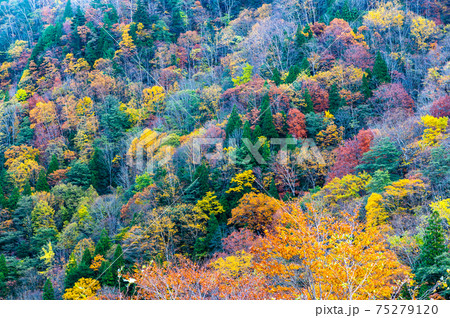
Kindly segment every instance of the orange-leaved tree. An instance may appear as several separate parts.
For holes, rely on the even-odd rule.
[[[232,217],[228,223],[233,224],[239,227],[246,227],[257,234],[263,234],[265,230],[271,228],[274,215],[282,206],[282,202],[266,195],[262,193],[257,193],[251,192],[246,194],[239,200],[239,204],[236,208],[232,210]]]
[[[269,279],[271,287],[270,292],[274,293],[278,292],[280,297],[290,299],[294,298],[307,299],[387,299],[396,297],[403,284],[410,279],[410,269],[399,262],[395,254],[387,248],[387,244],[381,232],[375,227],[365,228],[356,220],[356,216],[345,214],[339,218],[334,218],[309,206],[304,211],[294,203],[283,209],[277,224],[272,232],[266,233],[260,244],[254,247],[255,257],[255,268]]]
[[[136,283],[136,292],[133,298],[140,299],[167,299],[200,300],[205,299],[216,300],[220,299],[237,300],[266,299],[270,297],[266,286],[264,277],[260,275],[255,275],[247,266],[243,266],[244,273],[240,275],[234,275],[236,271],[229,273],[224,270],[224,266],[200,266],[185,258],[180,257],[173,262],[167,262],[162,267],[153,262],[136,270],[129,281]],[[223,261],[228,264],[232,261]],[[221,267],[216,269],[213,267]]]

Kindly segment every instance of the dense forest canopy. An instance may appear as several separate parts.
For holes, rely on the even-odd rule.
[[[67,0],[0,0],[0,299],[450,299],[450,143],[448,122],[450,115],[450,1],[293,0]]]

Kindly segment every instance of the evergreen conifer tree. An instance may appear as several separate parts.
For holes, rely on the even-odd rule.
[[[96,147],[89,163],[89,166],[91,174],[91,183],[99,194],[103,194],[107,193],[109,184],[108,179],[109,181],[109,176],[108,171],[105,164],[104,165],[103,155],[102,151]]]
[[[339,94],[338,89],[336,84],[334,84],[330,87],[329,96],[329,112],[334,115],[341,105],[341,99]]]
[[[295,42],[297,46],[297,48],[301,48],[308,40],[308,36],[305,36],[303,31],[305,30],[303,28],[299,26],[297,29],[296,35]]]
[[[94,256],[95,255],[99,255],[106,256],[106,254],[111,246],[110,238],[109,237],[105,229],[103,229],[101,235],[101,236],[95,248]]]
[[[304,72],[306,75],[310,76],[310,67],[309,62],[305,56],[301,61],[300,66],[300,72]]]
[[[51,158],[47,172],[48,175],[54,172],[59,169],[59,163],[56,154],[53,154]]]
[[[305,88],[305,91],[303,95],[305,102],[306,106],[303,114],[314,113],[314,106],[308,88]]]
[[[31,186],[29,180],[27,180],[24,186],[22,193],[23,196],[27,196],[31,195]]]
[[[47,279],[44,285],[43,294],[43,300],[54,300],[55,298],[54,291],[52,283],[50,279]]]
[[[217,237],[217,232],[219,228],[219,223],[215,215],[213,213],[208,220],[207,229],[207,233],[205,237],[199,238],[197,240],[194,247],[194,254],[196,259],[202,259],[208,256],[208,254],[215,250],[218,246]]]
[[[66,267],[65,274],[65,279],[64,283],[65,289],[73,287],[75,283],[79,278],[78,271],[78,267],[74,254],[72,253],[69,258],[69,260]]]
[[[274,178],[271,178],[271,183],[270,181],[268,192],[270,196],[274,198],[279,199],[279,196],[277,188],[275,182]]]
[[[377,52],[375,61],[373,69],[373,75],[378,82],[381,83],[389,83],[391,80],[386,62],[385,61],[381,55],[380,52]]]
[[[36,191],[39,192],[43,191],[48,192],[50,189],[50,187],[47,181],[47,174],[45,170],[43,168],[39,173],[37,182],[36,183]]]
[[[400,162],[400,156],[401,154],[390,140],[388,137],[382,139],[368,151],[364,153],[362,159],[362,163],[355,168],[359,171],[366,171],[372,173],[378,170],[384,170],[388,172],[392,175],[396,175]]]
[[[388,171],[382,170],[376,170],[372,178],[368,183],[366,187],[367,190],[373,193],[379,193],[383,192],[385,186],[387,186],[392,183],[391,182],[390,176]]]
[[[196,194],[196,198],[202,198],[209,190],[210,192],[209,179],[209,168],[205,162],[203,160],[202,164],[197,167],[194,173],[194,178],[198,184],[197,189],[198,193]]]
[[[227,139],[231,137],[232,133],[237,129],[240,129],[242,125],[242,122],[238,113],[235,105],[234,105],[231,113],[226,126],[225,130]]]
[[[119,18],[116,10],[114,6],[110,4],[109,9],[109,10],[105,12],[103,17],[103,21],[105,25],[105,28],[109,28],[113,25],[119,22]]]
[[[86,248],[83,253],[81,261],[77,268],[76,273],[77,278],[75,281],[75,283],[78,279],[83,278],[89,278],[93,277],[94,272],[93,271],[90,267],[92,262],[92,256],[90,250]]]
[[[248,146],[250,144],[255,144],[253,143],[257,141],[255,140],[254,140],[250,126],[250,124],[247,120],[244,124],[242,139],[242,142],[240,147],[237,152],[237,158],[239,163],[243,165],[245,169],[251,169],[255,162],[253,157]],[[249,158],[250,158],[250,162],[247,162]]]
[[[367,98],[373,97],[372,96],[372,91],[370,87],[370,80],[368,75],[364,74],[362,79],[362,83],[361,88],[360,90],[363,95]]]
[[[113,275],[113,271],[111,269],[111,262],[108,260],[104,260],[106,261],[103,261],[99,269],[99,272],[104,274],[100,277],[100,281],[102,285],[115,286],[116,284],[116,276]]]
[[[72,18],[73,16],[73,10],[71,4],[71,0],[68,0],[66,3],[66,4],[63,16],[64,20],[66,20],[66,18]]]
[[[9,273],[6,262],[5,256],[2,253],[0,256],[0,297],[2,298],[7,296],[8,292],[8,287],[6,283],[7,281],[7,277]]]
[[[125,264],[125,262],[123,256],[123,252],[122,248],[120,244],[117,244],[111,265],[108,271],[109,271],[108,275],[110,280],[111,280],[111,278],[115,285],[119,284],[118,283],[118,272]]]
[[[74,18],[73,16],[72,25],[72,47],[74,55],[80,56],[79,55],[80,51],[81,53],[82,43],[81,38],[79,34],[78,33],[78,27],[84,25],[86,21],[84,14],[79,6],[78,5]]]
[[[6,207],[7,203],[7,198],[6,200],[4,186],[6,184],[6,180],[5,176],[4,171],[2,168],[0,171],[0,184],[2,185],[0,188],[0,209],[4,207]]]
[[[276,68],[274,68],[271,80],[277,85],[277,86],[281,84],[282,80],[281,79],[281,75],[278,69]]]
[[[72,166],[70,170],[68,171],[66,175],[69,182],[75,185],[80,186],[84,188],[88,188],[90,184],[91,180],[92,182],[91,172],[88,165],[81,161],[76,161]]]
[[[145,7],[143,2],[140,0],[138,0],[137,4],[137,8],[133,15],[133,22],[138,23],[142,23],[146,28],[150,26],[151,24],[150,17],[148,12]]]
[[[346,0],[344,3],[344,4],[340,11],[340,17],[346,21],[349,22],[351,22],[358,18],[358,10],[356,9],[351,8],[348,2],[348,0]]]
[[[273,122],[273,120],[272,109],[271,111],[269,96],[265,95],[262,101],[260,111],[260,120],[261,128],[263,136],[264,136],[270,139],[271,138],[278,138],[278,134],[276,130],[276,128]]]
[[[7,204],[6,202],[6,207],[11,210],[15,210],[17,206],[17,204],[20,198],[20,192],[18,187],[14,187],[14,188],[8,199]]]
[[[0,257],[0,274],[3,274],[5,278],[9,275],[9,272],[4,254],[1,254]]]
[[[294,65],[290,67],[289,70],[288,76],[286,77],[285,82],[286,84],[290,84],[294,82],[297,78],[297,77],[300,72],[301,71],[299,66],[295,65]]]
[[[254,131],[253,130],[253,135],[252,142],[255,143],[258,139],[259,137],[263,136],[262,130],[260,126],[258,125],[256,125]]]
[[[184,31],[184,22],[180,11],[177,4],[176,8],[173,9],[171,19],[170,30],[174,35],[174,39],[176,42],[176,40],[180,34]]]
[[[445,240],[444,231],[441,222],[438,210],[434,210],[431,214],[428,219],[428,224],[425,230],[425,234],[423,238],[423,244],[421,247],[421,251],[419,259],[421,266],[431,266],[436,264],[436,258],[441,255],[449,249],[445,244]]]
[[[247,140],[251,141],[253,140],[252,135],[252,131],[250,125],[250,124],[247,120],[244,124],[243,129],[243,133],[242,138],[245,139],[249,139]]]
[[[103,49],[103,43],[101,43],[100,38],[101,31],[97,28],[92,28],[91,31],[91,36],[90,40],[86,43],[86,47],[85,51],[86,51],[85,57],[87,61],[90,65],[94,65],[95,61],[100,58],[103,57],[104,52],[102,51]]]

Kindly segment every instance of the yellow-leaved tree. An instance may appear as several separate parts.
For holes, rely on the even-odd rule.
[[[195,208],[200,210],[207,215],[216,215],[220,214],[224,212],[224,208],[223,207],[217,199],[217,197],[214,192],[207,192],[205,196],[200,200],[196,204]]]
[[[426,127],[423,134],[422,139],[419,143],[422,146],[432,146],[436,145],[446,131],[448,124],[448,117],[443,117],[437,118],[430,115],[426,115],[422,117],[421,116],[421,120],[420,124]]]
[[[438,211],[438,212],[440,216],[441,217],[446,219],[449,224],[450,222],[450,198],[448,199],[446,199],[431,203],[430,206],[432,209]]]
[[[147,112],[153,114],[158,114],[164,111],[163,104],[165,97],[165,91],[163,87],[159,86],[154,86],[150,88],[145,88],[143,91],[143,98],[145,107]]]
[[[245,171],[237,174],[233,177],[231,181],[232,187],[231,187],[225,192],[230,193],[234,192],[241,193],[247,191],[256,191],[256,188],[254,188],[253,183],[255,182],[256,178],[254,175],[252,170],[247,170]]]
[[[335,178],[330,182],[323,187],[322,190],[313,196],[315,198],[322,198],[327,206],[331,208],[335,208],[340,205],[348,203],[356,199],[360,198],[365,194],[365,190],[367,185],[371,179],[370,175],[364,172],[357,175],[349,174],[341,178]]]
[[[376,31],[381,33],[391,28],[400,28],[403,26],[405,18],[405,13],[400,9],[400,4],[390,1],[383,3],[379,3],[379,6],[375,9],[370,11],[363,17],[364,21],[364,25],[374,29]]]
[[[4,155],[6,160],[5,165],[8,171],[8,173],[12,178],[17,186],[23,187],[28,180],[37,180],[38,174],[42,168],[37,161],[38,157],[40,153],[38,149],[24,145],[20,146],[12,146],[7,149]]]
[[[100,289],[100,283],[96,279],[88,278],[80,278],[75,284],[73,288],[66,289],[64,296],[63,294],[63,299],[68,300],[78,300],[95,299],[97,293]]]
[[[134,52],[135,54],[136,46],[134,43],[133,40],[129,33],[130,29],[130,25],[129,24],[123,26],[121,31],[122,33],[122,39],[119,44],[120,48],[120,49],[116,51],[116,56],[119,56],[130,57]]]
[[[388,217],[389,219],[389,214],[385,209],[383,205],[383,198],[381,194],[377,193],[372,193],[368,199],[366,206],[366,223],[368,227],[372,227],[386,224]]]
[[[434,21],[425,18],[421,16],[415,16],[411,21],[411,33],[419,49],[427,48],[427,43],[432,37],[438,33],[438,29]]]
[[[413,213],[415,208],[421,206],[421,203],[424,198],[427,191],[426,186],[421,179],[402,179],[394,182],[390,185],[385,187],[385,192],[383,193],[384,203],[385,208],[389,211],[390,214],[395,213]]]
[[[230,277],[237,277],[241,275],[245,275],[249,270],[252,270],[252,263],[253,255],[242,250],[237,252],[233,255],[224,258],[220,258],[210,263],[210,267],[211,267]]]
[[[46,268],[45,271],[39,272],[41,274],[48,277],[49,272],[52,270],[55,256],[51,242],[49,241],[47,244],[47,248],[43,247],[42,248],[43,255],[39,258],[42,260],[43,260]]]

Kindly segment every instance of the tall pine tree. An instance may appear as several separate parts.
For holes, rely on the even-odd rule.
[[[238,113],[237,110],[236,106],[234,105],[231,113],[226,126],[225,130],[227,139],[230,138],[234,131],[241,128],[242,124],[242,122]]]
[[[73,12],[71,2],[71,0],[68,0],[66,4],[63,16],[64,20],[66,20],[66,18],[72,18],[73,16]]]
[[[262,130],[260,125],[256,125],[254,130],[253,133],[253,137],[252,142],[255,143],[257,141],[259,137],[263,136]]]
[[[177,41],[176,40],[180,34],[184,31],[184,23],[183,18],[181,14],[179,3],[175,1],[172,2],[176,2],[175,3],[172,8],[171,21],[170,26],[170,30],[174,35],[174,41]]]
[[[276,130],[276,128],[273,122],[273,117],[271,108],[270,103],[269,95],[267,94],[266,94],[263,99],[261,104],[260,111],[260,122],[261,128],[263,135],[269,139],[272,138],[278,138],[278,134]]]
[[[303,113],[306,114],[315,112],[314,111],[314,104],[313,104],[311,96],[309,92],[308,88],[305,88],[305,93],[304,91],[303,97],[305,101],[305,109]]]
[[[330,87],[329,96],[329,112],[334,115],[341,105],[341,100],[338,89],[336,84],[334,84]]]
[[[246,121],[244,124],[243,129],[243,133],[242,138],[245,139],[249,139],[247,140],[251,141],[253,140],[252,136],[252,132],[249,121]]]
[[[210,192],[209,177],[209,168],[205,161],[203,161],[202,164],[197,167],[194,173],[194,178],[196,181],[197,185],[196,190],[197,190],[196,197],[198,199],[202,198],[209,190]]]
[[[288,75],[285,80],[286,85],[287,84],[290,84],[294,82],[297,78],[297,77],[301,70],[299,66],[295,65],[294,65],[289,68],[289,70]]]
[[[140,0],[138,0],[137,4],[137,8],[133,15],[133,22],[138,23],[142,23],[147,29],[151,24],[150,17],[148,12],[145,7],[142,1]]]
[[[50,161],[49,166],[47,170],[47,173],[48,175],[54,172],[59,169],[59,163],[56,154],[53,154]]]
[[[78,33],[78,27],[84,25],[86,21],[84,14],[80,7],[78,6],[74,17],[72,20],[72,41],[71,45],[75,56],[80,56],[82,45],[82,41],[80,36]]]
[[[401,153],[390,140],[388,137],[382,139],[375,145],[370,148],[370,150],[363,154],[361,161],[362,163],[356,167],[356,170],[361,171],[365,171],[371,173],[381,169],[389,172],[390,174],[395,175],[397,174],[400,162]]]
[[[387,65],[385,61],[381,55],[380,52],[377,52],[375,61],[373,69],[373,76],[378,83],[388,83],[392,80],[391,79]]]
[[[99,255],[106,256],[106,254],[111,246],[110,238],[109,237],[105,229],[103,229],[101,235],[101,236],[95,248],[94,256],[95,255]]]
[[[436,264],[436,258],[448,250],[448,248],[445,244],[445,240],[444,231],[441,223],[441,219],[437,210],[433,210],[431,214],[428,219],[428,224],[425,230],[425,234],[423,238],[423,246],[422,244],[419,260],[421,266],[431,266]]]
[[[0,256],[0,298],[6,297],[8,293],[8,287],[6,283],[8,278],[9,271],[7,266],[5,257],[2,253]]]
[[[123,252],[122,248],[120,244],[117,244],[113,258],[113,259],[107,273],[108,280],[111,285],[117,286],[119,282],[118,272],[125,264],[125,262],[123,256]]]
[[[47,279],[44,285],[43,292],[43,300],[55,300],[55,298],[54,291],[52,283],[50,279]]]
[[[94,187],[99,194],[104,194],[108,192],[109,180],[109,173],[106,167],[105,163],[103,159],[103,153],[100,149],[96,147],[89,163],[89,167],[91,172],[91,182]]]
[[[271,80],[277,85],[277,86],[281,84],[282,80],[281,79],[281,75],[278,69],[276,68],[274,68]]]
[[[36,188],[35,186],[37,192],[43,191],[48,192],[50,189],[50,187],[47,181],[47,174],[45,170],[43,168],[39,173],[37,182],[36,183]]]
[[[15,187],[12,192],[8,198],[7,202],[5,205],[8,209],[13,210],[15,210],[17,206],[17,204],[20,198],[20,191],[18,187]]]
[[[368,74],[364,74],[362,80],[362,84],[360,89],[361,93],[366,97],[364,98],[368,98],[372,97],[372,91],[370,85],[370,75]]]

